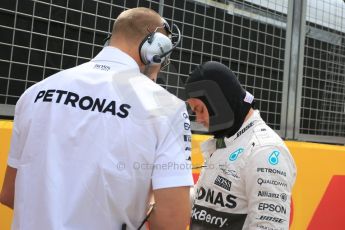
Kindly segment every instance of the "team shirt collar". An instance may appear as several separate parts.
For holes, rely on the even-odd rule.
[[[114,62],[128,66],[130,68],[134,68],[138,70],[139,72],[139,67],[135,60],[127,54],[119,49],[115,47],[109,46],[102,48],[101,52],[96,55],[91,61],[105,61]]]

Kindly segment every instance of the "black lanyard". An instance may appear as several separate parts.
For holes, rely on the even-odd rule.
[[[154,202],[152,205],[151,203],[149,209],[148,213],[144,219],[141,223],[139,227],[138,226],[138,230],[140,230],[145,223],[149,218],[154,208]],[[123,225],[122,223],[121,230],[126,230],[126,224],[124,223]]]

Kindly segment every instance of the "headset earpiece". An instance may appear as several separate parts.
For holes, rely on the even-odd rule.
[[[141,60],[145,65],[152,64],[159,64],[163,63],[168,53],[166,53],[171,51],[173,46],[171,41],[170,38],[163,34],[158,32],[155,32],[148,34],[143,40],[139,46],[139,52]]]

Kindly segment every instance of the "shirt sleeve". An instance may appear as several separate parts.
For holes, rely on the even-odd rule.
[[[189,118],[184,103],[181,103],[181,105],[172,116],[167,118],[160,126],[158,135],[160,140],[156,149],[156,153],[152,177],[152,186],[154,190],[162,188],[186,186],[192,186],[193,184],[191,158],[191,130]]]
[[[259,228],[270,229],[289,229],[291,194],[292,188],[295,180],[296,174],[295,166],[292,158],[286,147],[265,146],[253,151],[245,167],[245,173],[246,193],[248,200],[248,213],[249,229],[255,229]]]
[[[12,133],[11,139],[10,148],[8,159],[8,162],[7,162],[9,166],[14,168],[18,168],[22,154],[22,145],[20,135],[21,137],[20,128],[20,101],[18,101],[16,106],[15,108],[15,112],[13,124]]]

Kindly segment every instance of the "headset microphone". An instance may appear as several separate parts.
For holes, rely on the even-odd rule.
[[[156,63],[161,63],[162,61],[162,57],[159,55],[154,55],[152,59],[153,62]]]

